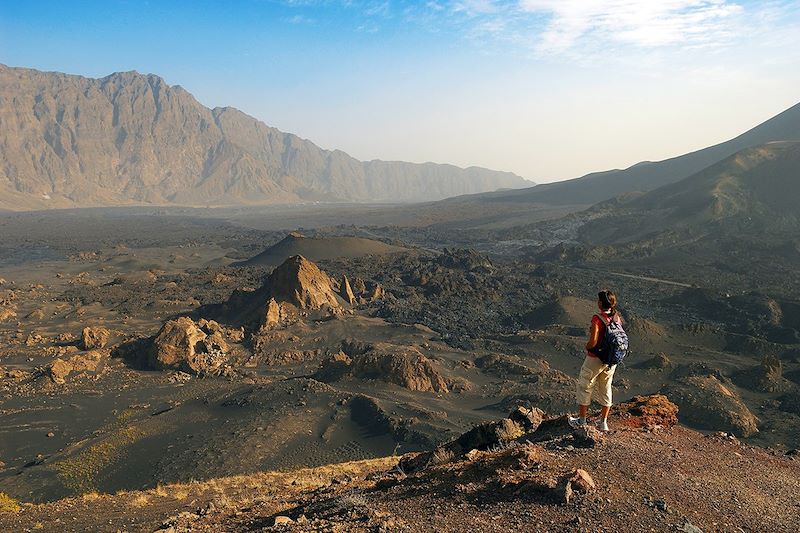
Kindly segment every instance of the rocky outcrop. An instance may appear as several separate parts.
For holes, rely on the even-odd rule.
[[[17,316],[16,312],[13,308],[5,307],[0,307],[0,322],[6,321]]]
[[[689,375],[665,387],[662,392],[680,407],[680,421],[699,429],[728,431],[740,437],[748,437],[758,432],[758,420],[741,400],[732,387],[724,383],[716,375]]]
[[[346,275],[343,278],[340,288],[340,295],[345,301],[351,305],[355,305],[357,301],[349,281]]]
[[[215,374],[220,372],[227,361],[229,348],[221,330],[209,326],[209,322],[204,322],[205,330],[188,317],[181,317],[175,320],[167,321],[153,340],[150,356],[150,366],[159,369],[173,369],[188,370],[196,374]]]
[[[615,414],[620,420],[622,424],[628,427],[646,428],[661,427],[669,428],[677,424],[679,407],[666,396],[657,394],[645,396],[635,396],[628,401],[620,403],[614,407]]]
[[[765,355],[758,366],[754,368],[749,368],[738,373],[734,377],[735,382],[741,386],[758,392],[769,393],[774,393],[785,392],[792,388],[792,383],[783,377],[783,369],[781,360],[777,357],[773,355]]]
[[[437,263],[447,268],[469,271],[479,271],[488,273],[494,271],[494,266],[486,255],[472,249],[451,249],[445,248],[442,254],[436,259]]]
[[[334,284],[329,276],[318,268],[316,264],[299,255],[290,257],[282,264],[274,269],[259,289],[252,291],[235,291],[222,308],[229,319],[251,326],[257,331],[266,331],[287,325],[310,313],[315,313],[320,317],[341,314],[341,305],[334,289]]]
[[[322,365],[316,375],[321,381],[334,381],[348,375],[364,379],[377,379],[398,385],[413,391],[434,392],[449,392],[449,383],[437,368],[434,362],[421,353],[417,348],[383,343],[361,345],[344,342],[344,350],[329,357]]]
[[[83,348],[86,350],[90,350],[98,348],[104,348],[108,342],[111,336],[110,331],[103,327],[85,327],[82,331],[81,343]]]
[[[315,310],[327,305],[333,308],[339,307],[339,303],[333,290],[331,279],[312,262],[299,255],[290,257],[270,274],[267,283],[271,298],[279,302],[291,304],[302,310]]]
[[[463,457],[473,450],[488,450],[511,442],[527,434],[535,432],[543,422],[544,414],[540,409],[529,409],[522,407],[518,407],[506,418],[481,424],[476,426],[456,439],[428,452],[403,456],[400,461],[400,468],[407,473],[413,473],[424,469],[428,466],[440,462],[444,459],[451,460]]]

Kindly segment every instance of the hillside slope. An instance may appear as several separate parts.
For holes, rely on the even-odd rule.
[[[520,436],[503,431],[479,434],[484,438],[458,454],[438,452],[417,472],[402,467],[415,461],[414,457],[392,458],[378,459],[289,472],[259,473],[108,495],[94,493],[45,504],[27,505],[6,500],[6,513],[0,513],[0,528],[7,530],[73,531],[104,530],[210,531],[330,531],[353,532],[396,531],[682,531],[688,533],[735,530],[785,532],[796,530],[797,503],[795,495],[800,488],[800,466],[795,455],[784,455],[744,445],[725,433],[706,436],[671,424],[664,399],[640,397],[638,402],[621,406],[622,417],[614,416],[612,433],[603,437],[595,430],[571,431],[563,417],[540,421],[538,427]],[[519,428],[511,418],[481,428]]]
[[[592,173],[576,179],[548,184],[544,184],[518,191],[503,191],[478,195],[472,201],[487,203],[502,202],[513,202],[554,205],[594,204],[627,192],[638,191],[649,191],[670,183],[679,181],[744,149],[776,141],[800,141],[800,103],[731,140],[703,149],[680,156],[657,162],[642,162],[626,169]]]
[[[465,169],[447,165],[377,161],[361,162],[340,151],[326,151],[306,140],[268,126],[232,107],[207,109],[182,87],[169,85],[158,76],[126,71],[98,79],[0,65],[0,208],[18,209],[101,206],[128,204],[225,205],[292,203],[313,201],[404,202],[440,199],[455,195],[526,186],[530,183],[511,173],[472,167]]]
[[[629,241],[668,232],[689,232],[692,236],[709,235],[716,237],[735,234],[746,241],[773,237],[777,234],[800,234],[797,229],[800,210],[797,200],[800,196],[800,142],[775,142],[745,149],[679,182],[662,187],[620,205],[597,206],[591,222],[580,230],[584,242],[611,244]]]

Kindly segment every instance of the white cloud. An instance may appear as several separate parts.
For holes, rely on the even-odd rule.
[[[655,47],[672,45],[693,46],[723,45],[730,40],[735,32],[734,20],[744,11],[741,5],[725,0],[521,0],[520,7],[526,13],[544,15],[550,18],[538,39],[537,49],[541,52],[563,52],[579,44],[582,40],[589,39],[643,47]]]

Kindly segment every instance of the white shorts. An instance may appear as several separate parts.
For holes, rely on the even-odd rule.
[[[599,358],[595,357],[586,356],[579,375],[577,386],[576,397],[578,405],[590,405],[592,398],[603,407],[610,407],[612,404],[612,379],[616,366],[610,367],[601,362]]]

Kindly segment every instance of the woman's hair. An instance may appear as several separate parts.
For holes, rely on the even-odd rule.
[[[617,313],[616,307],[617,303],[617,298],[615,294],[611,291],[607,290],[603,290],[598,293],[598,299],[601,306],[604,310],[610,310],[610,315],[613,316]]]

